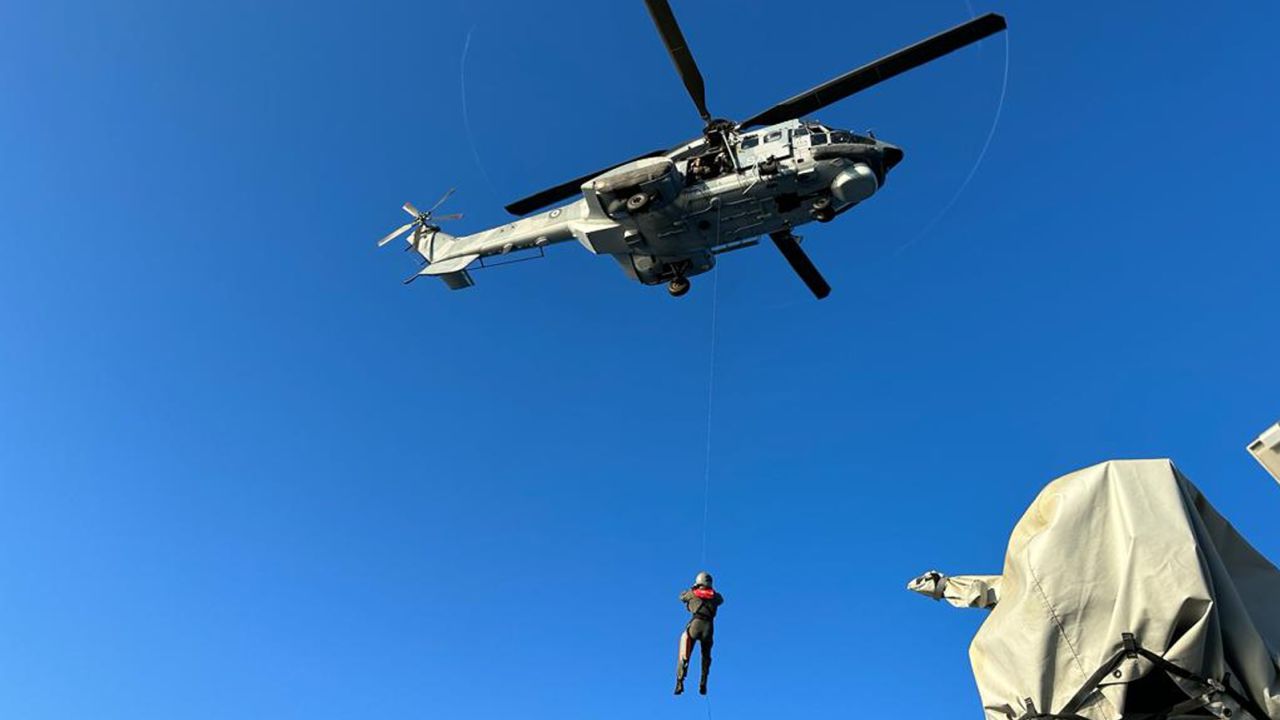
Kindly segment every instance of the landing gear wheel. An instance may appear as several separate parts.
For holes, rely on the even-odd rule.
[[[668,291],[671,296],[676,297],[680,297],[684,295],[689,291],[691,284],[689,280],[681,276],[670,281],[668,285]]]
[[[632,195],[627,199],[626,204],[628,211],[633,213],[641,210],[648,205],[649,199],[647,195],[643,193],[637,193]]]
[[[831,200],[827,197],[819,197],[812,202],[810,212],[812,217],[820,222],[828,222],[833,219],[835,215],[831,208]]]

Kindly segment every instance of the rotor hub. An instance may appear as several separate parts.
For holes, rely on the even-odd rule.
[[[713,118],[707,121],[704,130],[704,135],[733,132],[737,130],[738,124],[734,121],[723,118]]]

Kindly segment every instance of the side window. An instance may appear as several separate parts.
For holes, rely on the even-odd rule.
[[[845,132],[832,132],[830,136],[832,143],[851,143],[851,137],[849,133]]]
[[[764,138],[764,142],[767,143],[774,142],[781,139],[782,135],[782,131],[774,131],[767,134]]]
[[[824,133],[813,133],[810,135],[811,145],[815,146],[819,145],[826,144],[827,140],[827,135]]]
[[[755,147],[759,144],[760,139],[758,135],[752,135],[743,138],[741,142],[741,149],[749,149]]]
[[[793,137],[799,137],[807,135],[809,131],[807,127],[800,127],[793,132]]]

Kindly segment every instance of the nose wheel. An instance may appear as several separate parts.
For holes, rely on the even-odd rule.
[[[835,217],[835,213],[831,206],[831,201],[829,197],[819,197],[812,202],[810,212],[812,217],[818,221],[824,223],[829,222]]]
[[[668,292],[673,297],[680,297],[688,293],[692,283],[687,279],[682,277],[678,277],[671,280],[668,285]]]

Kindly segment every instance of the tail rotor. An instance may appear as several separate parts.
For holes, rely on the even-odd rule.
[[[456,190],[451,188],[429,209],[425,212],[421,211],[411,202],[406,202],[401,208],[415,218],[377,241],[377,247],[382,247],[412,229],[416,235],[420,230],[436,231],[440,229],[435,223],[462,219],[463,213],[453,213],[435,216],[435,211],[441,207]]]

